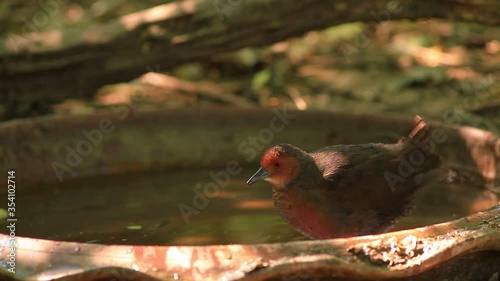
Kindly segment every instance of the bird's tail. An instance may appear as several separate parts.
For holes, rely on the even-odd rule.
[[[402,138],[398,141],[404,143],[403,153],[407,155],[411,154],[416,150],[420,150],[425,156],[425,164],[422,166],[427,167],[424,169],[433,169],[439,167],[441,163],[441,158],[435,153],[437,142],[436,144],[432,138],[432,132],[431,128],[427,125],[419,115],[415,116],[413,125],[406,138]]]
[[[414,119],[414,123],[413,127],[409,133],[408,132],[408,137],[409,139],[413,139],[416,137],[422,138],[427,137],[428,139],[429,131],[430,131],[428,127],[428,126],[419,115],[416,115]]]
[[[406,135],[406,137],[403,137],[399,139],[398,143],[404,143],[410,145],[411,143],[415,143],[416,141],[427,142],[430,140],[430,131],[429,127],[423,120],[419,115],[415,115],[414,121],[413,125],[411,129]]]

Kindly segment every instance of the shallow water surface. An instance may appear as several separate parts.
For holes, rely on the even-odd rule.
[[[19,189],[16,194],[17,228],[17,235],[57,240],[113,244],[137,244],[190,245],[282,242],[307,239],[284,222],[275,210],[271,200],[271,186],[266,183],[258,183],[248,187],[245,182],[252,172],[253,168],[245,168],[240,176],[232,177],[228,184],[217,192],[207,189],[209,197],[202,197],[195,188],[214,181],[209,175],[211,171],[217,173],[216,169],[211,170],[155,172],[96,177],[64,182],[51,185],[42,185]],[[473,176],[461,176],[461,173],[443,171],[443,177],[438,181],[427,186],[417,197],[417,206],[413,212],[399,221],[391,230],[395,230],[427,225],[461,217],[492,206],[498,201],[498,195],[481,186],[480,181]],[[5,221],[0,223],[1,231],[5,233]],[[180,209],[185,211],[184,217]]]

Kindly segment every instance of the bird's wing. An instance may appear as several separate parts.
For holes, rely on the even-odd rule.
[[[380,170],[397,166],[399,159],[398,149],[382,144],[365,144],[361,145],[340,145],[328,147],[311,153],[318,167],[323,174],[324,179],[330,182],[334,186],[342,186],[347,184],[351,181],[361,182],[369,176],[372,181],[374,176],[378,177]],[[378,166],[383,164],[383,167]]]
[[[419,187],[413,183],[413,177],[404,178],[402,182],[397,182],[396,187],[391,187],[386,178],[386,172],[398,174],[398,170],[401,160],[401,145],[368,144],[364,145],[334,146],[323,149],[312,154],[318,166],[323,173],[325,182],[321,187],[310,193],[324,210],[323,211],[337,217],[337,220],[344,221],[347,232],[350,227],[353,232],[370,233],[381,231],[391,224],[397,218],[408,212],[412,206],[410,202],[413,194]]]
[[[318,167],[323,174],[324,182],[319,188],[309,189],[310,200],[316,200],[316,206],[320,207],[325,214],[343,223],[345,227],[344,232],[363,234],[381,231],[399,217],[405,214],[412,206],[410,201],[418,188],[423,185],[428,177],[440,164],[440,158],[431,151],[424,151],[417,145],[417,141],[421,143],[429,142],[430,129],[418,115],[410,132],[396,144],[337,145],[325,148],[311,153]],[[423,157],[423,162],[417,161],[419,155]]]

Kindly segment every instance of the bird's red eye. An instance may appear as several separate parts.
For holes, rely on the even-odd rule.
[[[280,167],[280,163],[279,162],[275,162],[274,165],[274,167]]]

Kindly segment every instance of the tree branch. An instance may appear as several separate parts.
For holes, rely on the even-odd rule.
[[[315,0],[184,0],[159,6],[122,17],[109,23],[67,28],[39,33],[11,34],[0,40],[0,86],[0,92],[7,92],[1,100],[14,101],[44,100],[48,102],[56,102],[69,97],[92,97],[99,86],[130,80],[148,71],[162,71],[185,62],[205,59],[216,54],[235,50],[249,46],[263,46],[314,30],[348,22],[359,21],[376,23],[387,20],[435,18],[474,22],[489,25],[500,25],[500,2],[493,0],[443,0],[439,1],[385,0],[356,1],[344,0],[331,1]]]

